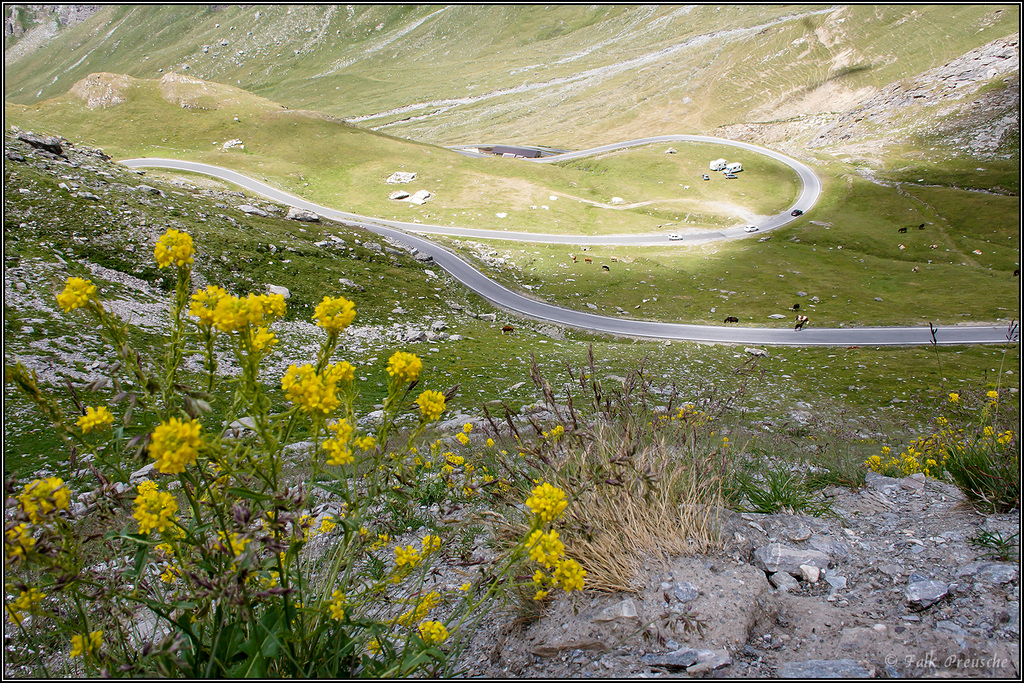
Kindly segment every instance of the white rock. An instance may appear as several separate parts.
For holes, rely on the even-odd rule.
[[[388,184],[408,183],[415,179],[417,174],[414,172],[395,172],[384,181]]]
[[[268,284],[266,286],[267,294],[276,295],[281,295],[286,299],[290,299],[290,292],[287,287]]]
[[[817,583],[820,577],[820,570],[818,567],[811,565],[800,565],[799,569],[804,580],[808,581],[810,583]]]

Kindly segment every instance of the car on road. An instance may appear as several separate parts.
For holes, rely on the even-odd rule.
[[[683,239],[682,235],[681,235],[677,233],[671,233],[669,234],[668,235],[668,239],[671,240],[681,240]]]
[[[756,226],[750,225],[751,226],[746,226],[744,229],[745,232],[750,233],[758,231],[760,229]]]
[[[736,179],[739,177],[738,176],[732,173],[727,173],[723,176],[727,179]]]
[[[803,211],[799,209],[795,209],[791,211],[791,216],[795,216],[793,217],[799,216],[803,214]]]

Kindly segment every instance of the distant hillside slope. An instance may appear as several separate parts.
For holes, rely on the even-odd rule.
[[[61,94],[90,73],[109,72],[151,79],[173,71],[239,87],[294,108],[314,109],[392,134],[440,144],[498,141],[579,146],[611,139],[669,132],[711,132],[719,127],[813,116],[831,116],[857,109],[888,88],[949,63],[982,46],[1019,33],[1018,5],[806,5],[586,6],[454,5],[255,5],[108,5],[80,24],[63,28],[36,50],[16,55],[18,44],[5,51],[5,100],[27,104]]]

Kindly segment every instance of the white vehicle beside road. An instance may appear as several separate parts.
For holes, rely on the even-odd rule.
[[[751,233],[756,232],[760,229],[758,227],[753,225],[749,225],[744,228],[744,232]]]

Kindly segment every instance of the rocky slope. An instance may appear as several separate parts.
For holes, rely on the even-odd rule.
[[[560,598],[534,618],[513,613],[489,615],[464,659],[469,675],[496,677],[660,677],[697,676],[764,678],[879,677],[1018,677],[1020,673],[1020,592],[1019,554],[1010,561],[992,561],[968,541],[983,531],[1007,538],[1020,532],[1018,514],[983,515],[970,508],[956,487],[918,475],[898,480],[870,473],[864,490],[830,489],[835,517],[725,513],[722,519],[723,550],[715,554],[651,559],[634,593]]]

